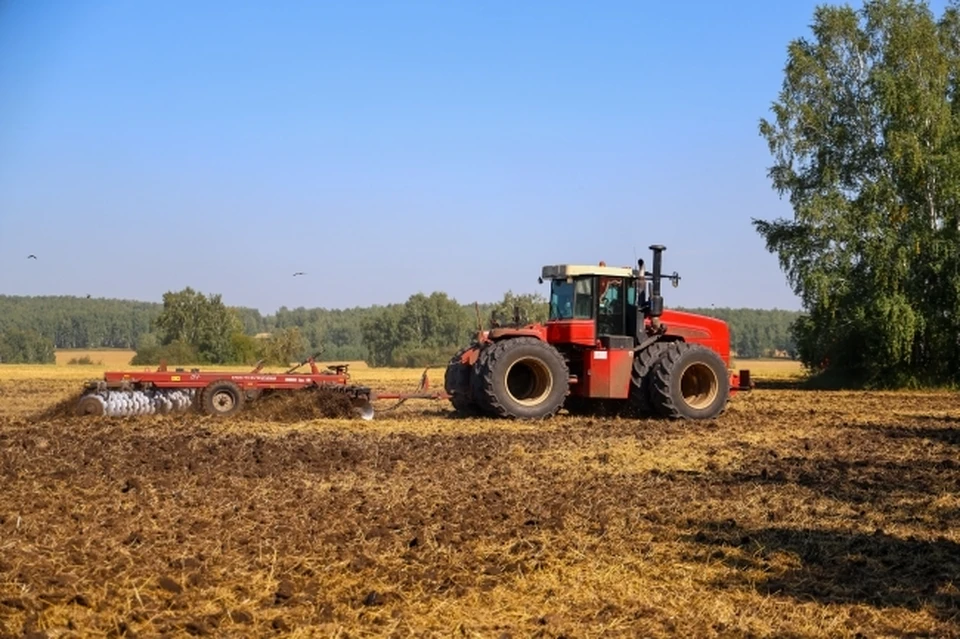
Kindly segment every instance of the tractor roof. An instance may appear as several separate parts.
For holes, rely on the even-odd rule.
[[[613,267],[593,265],[552,265],[542,267],[542,279],[565,279],[569,277],[589,276],[593,275],[613,277],[624,277],[626,278],[637,277],[638,273],[635,269],[628,267]]]

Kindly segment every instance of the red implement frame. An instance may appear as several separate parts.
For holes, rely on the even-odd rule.
[[[416,391],[412,393],[392,392],[378,392],[366,386],[351,385],[347,364],[329,365],[325,371],[321,371],[312,357],[286,373],[263,373],[259,365],[249,372],[205,371],[195,368],[189,370],[180,368],[169,370],[164,363],[155,370],[133,371],[106,371],[102,379],[88,384],[89,389],[135,389],[146,388],[169,389],[193,389],[200,390],[215,382],[226,380],[235,383],[244,391],[285,390],[299,390],[315,387],[325,387],[343,391],[356,398],[370,401],[394,399],[404,401],[411,399],[450,399],[446,392],[429,390],[430,384],[425,370]],[[292,372],[304,364],[310,364],[310,373],[298,373]]]
[[[90,385],[115,389],[148,387],[166,389],[201,389],[217,381],[230,380],[244,390],[298,390],[314,386],[347,386],[350,377],[347,371],[347,365],[338,365],[329,367],[326,372],[321,372],[312,358],[303,363],[310,363],[311,373],[295,373],[291,371],[279,373],[263,373],[260,364],[250,372],[205,371],[195,368],[189,370],[180,368],[169,370],[163,363],[156,370],[134,371],[105,371],[102,382],[95,382]]]

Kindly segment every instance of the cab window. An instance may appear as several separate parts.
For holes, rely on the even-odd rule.
[[[599,297],[597,323],[598,334],[619,335],[624,334],[624,303],[625,299],[624,282],[622,278],[603,277],[599,279]]]
[[[573,319],[574,286],[572,282],[568,282],[561,280],[553,280],[551,284],[551,294],[549,320]]]
[[[594,299],[593,294],[593,277],[575,280],[575,296],[574,319],[589,319],[593,318]]]
[[[549,319],[553,320],[576,319],[592,319],[594,315],[593,277],[576,279],[572,281],[558,280],[553,280],[551,284],[550,309]]]

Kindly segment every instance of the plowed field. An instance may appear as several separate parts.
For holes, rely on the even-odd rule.
[[[716,421],[697,424],[568,417],[539,424],[450,419],[444,402],[411,402],[374,420],[217,420],[196,415],[113,418],[36,417],[79,387],[75,380],[35,378],[6,366],[0,376],[0,636],[467,636],[474,637],[795,636],[799,637],[960,636],[960,395],[945,393],[819,393],[771,389],[736,398],[727,413]],[[380,388],[414,387],[418,372],[382,374],[372,368],[355,377]]]

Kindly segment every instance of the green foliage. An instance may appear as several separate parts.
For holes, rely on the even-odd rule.
[[[161,345],[156,333],[144,333],[138,338],[135,350],[140,351],[157,348]]]
[[[181,340],[176,340],[168,344],[146,347],[139,350],[131,361],[131,365],[155,365],[163,361],[170,365],[185,365],[202,363],[199,354],[193,346]]]
[[[45,296],[29,297],[0,295],[0,334],[13,328],[34,331],[53,342],[55,348],[91,349],[96,348],[134,348],[141,335],[149,331],[152,324],[161,311],[160,304],[125,300],[88,299],[63,296]]]
[[[495,321],[503,325],[509,325],[514,323],[515,310],[519,310],[520,321],[524,324],[528,323],[545,322],[549,315],[549,305],[547,299],[539,294],[515,294],[509,290],[500,302],[494,304],[490,312],[491,321]]]
[[[429,297],[419,293],[412,296],[402,305],[393,305],[379,309],[376,313],[365,318],[361,323],[361,336],[369,351],[368,362],[374,366],[436,365],[445,364],[465,340],[471,331],[472,323],[466,308],[450,298],[444,293],[434,292]]]
[[[168,345],[177,342],[190,345],[197,353],[201,363],[223,364],[231,361],[233,355],[231,345],[231,335],[242,330],[242,325],[237,315],[223,304],[220,294],[207,296],[188,287],[179,292],[166,292],[163,297],[163,310],[155,322],[161,344]]]
[[[294,326],[276,331],[269,337],[260,341],[258,353],[259,357],[267,361],[266,363],[287,366],[292,362],[299,362],[305,360],[308,344],[302,335],[299,328]]]
[[[0,331],[0,363],[13,364],[46,364],[55,363],[55,355],[53,342],[36,331],[17,328],[10,328]]]
[[[739,358],[787,357],[796,360],[799,356],[792,325],[803,317],[800,312],[781,310],[762,310],[743,308],[736,309],[726,308],[692,308],[679,310],[714,317],[728,323],[731,333],[731,348]]]
[[[94,361],[89,355],[85,355],[78,358],[75,357],[70,359],[67,363],[67,365],[95,365],[99,366],[103,364],[102,360]]]
[[[253,364],[260,359],[261,346],[256,338],[238,331],[230,335],[230,350],[231,354],[230,359],[231,363]]]
[[[818,7],[814,16],[812,40],[800,39],[790,43],[783,87],[773,109],[773,120],[761,120],[760,132],[767,140],[775,162],[769,173],[775,190],[790,197],[794,219],[753,220],[769,251],[776,253],[792,287],[801,298],[807,314],[794,325],[798,352],[805,365],[858,384],[898,386],[919,383],[939,384],[960,381],[960,231],[960,81],[960,12],[952,2],[937,21],[925,3],[900,0],[868,0],[859,12],[849,7]]]

